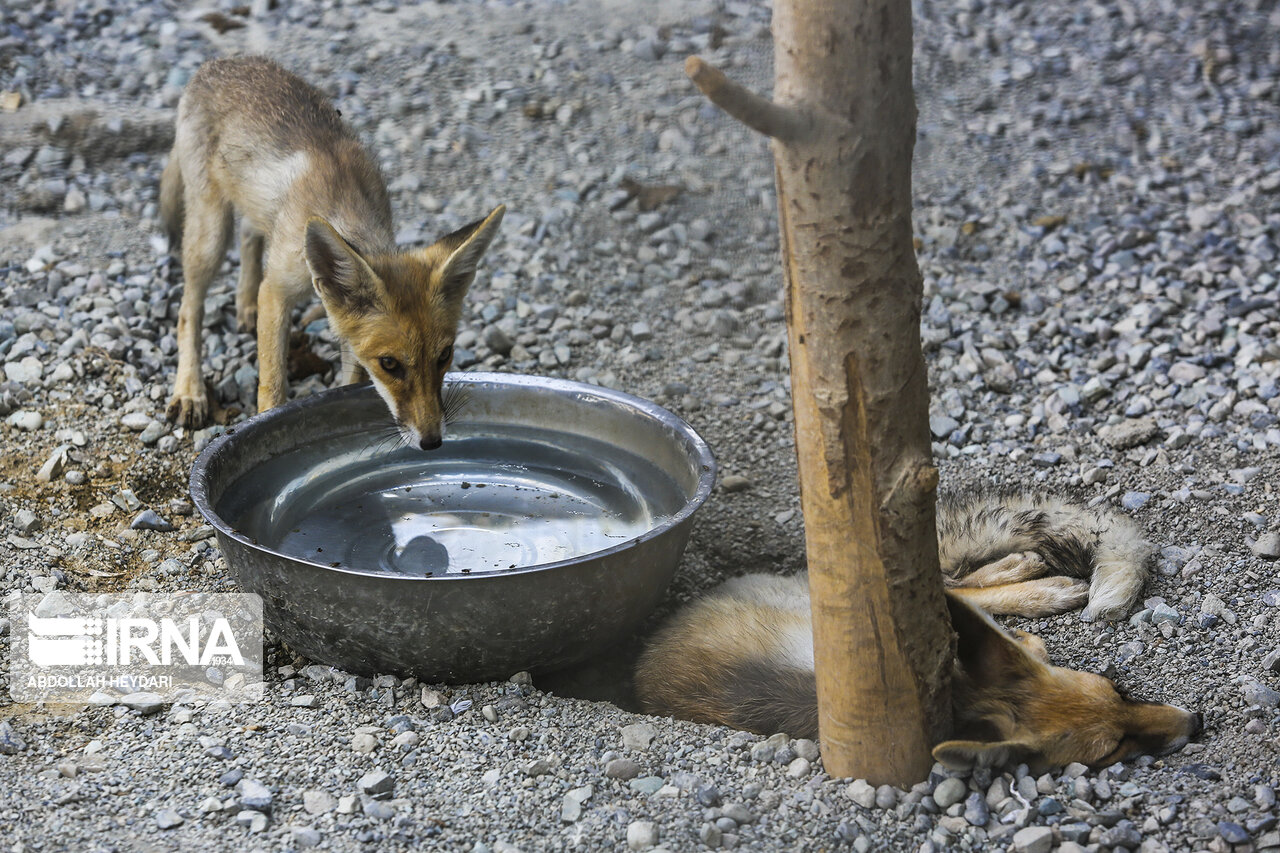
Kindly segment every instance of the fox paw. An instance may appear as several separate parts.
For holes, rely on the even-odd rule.
[[[168,420],[186,428],[194,428],[202,426],[207,420],[209,410],[207,398],[203,394],[197,395],[175,394],[167,404],[166,413]]]
[[[236,317],[236,331],[243,334],[251,334],[256,332],[258,309],[256,305],[250,306],[237,306]]]

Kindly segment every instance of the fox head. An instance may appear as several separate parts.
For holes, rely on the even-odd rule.
[[[933,750],[934,759],[957,770],[1025,763],[1036,769],[1076,762],[1099,768],[1143,754],[1163,755],[1178,750],[1201,730],[1201,715],[1174,706],[1128,700],[1103,676],[1050,665],[1043,642],[1031,633],[1006,634],[990,617],[951,595],[947,596],[951,619],[958,636],[956,670],[952,681],[957,739],[939,743]]]
[[[367,373],[387,405],[406,444],[428,451],[440,446],[444,433],[443,378],[452,363],[454,341],[465,295],[473,279],[478,262],[496,234],[506,209],[501,205],[485,217],[446,236],[426,248],[387,254],[362,254],[321,217],[310,218],[305,233],[305,257],[314,283],[334,330]]]

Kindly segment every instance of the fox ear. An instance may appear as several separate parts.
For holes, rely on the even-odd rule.
[[[305,258],[312,277],[313,286],[327,308],[337,308],[349,311],[366,311],[378,304],[380,294],[377,277],[359,253],[323,218],[313,217],[308,221],[305,236]]]
[[[998,741],[992,742],[961,740],[953,740],[940,743],[932,749],[932,756],[939,762],[950,769],[958,771],[969,771],[979,767],[992,768],[1027,762],[1038,754],[1036,749],[1028,744],[1012,741]]]
[[[980,686],[1007,685],[1034,674],[1043,665],[1032,643],[1021,643],[1002,629],[985,613],[973,607],[954,594],[946,594],[951,624],[957,635],[956,658],[967,676]]]
[[[438,272],[439,292],[446,302],[454,302],[462,299],[473,280],[478,262],[496,235],[505,213],[505,206],[499,205],[485,218],[471,223],[441,239],[426,251],[440,250],[447,255]]]

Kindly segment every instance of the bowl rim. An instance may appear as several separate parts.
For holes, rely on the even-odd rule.
[[[697,486],[681,508],[652,529],[616,545],[568,559],[514,568],[420,576],[341,566],[335,567],[259,544],[232,528],[217,512],[209,499],[207,484],[208,467],[247,428],[259,429],[273,420],[345,397],[370,392],[372,382],[331,388],[254,415],[216,435],[197,457],[189,474],[189,493],[194,505],[206,522],[222,536],[232,539],[250,550],[332,573],[390,581],[439,583],[481,578],[517,577],[580,564],[629,550],[657,537],[686,522],[709,497],[715,482],[717,465],[709,445],[695,429],[682,418],[654,402],[618,390],[576,381],[539,375],[490,372],[459,372],[446,374],[445,384],[483,385],[492,384],[526,388],[543,388],[576,395],[600,398],[630,408],[675,430],[690,445],[699,473]]]

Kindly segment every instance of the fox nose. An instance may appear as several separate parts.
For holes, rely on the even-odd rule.
[[[419,442],[419,446],[421,450],[428,451],[436,449],[440,447],[442,443],[442,439],[440,435],[428,435],[422,437]]]

